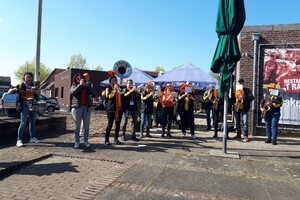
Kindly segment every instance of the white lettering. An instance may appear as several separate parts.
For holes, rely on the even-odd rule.
[[[300,84],[292,84],[292,90],[299,90],[300,86]]]
[[[289,98],[291,99],[285,100],[284,101],[284,106],[290,107],[291,106],[300,107],[300,100],[296,100],[291,97]]]

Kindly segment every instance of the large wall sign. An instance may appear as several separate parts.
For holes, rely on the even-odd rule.
[[[263,71],[264,79],[263,78],[264,87],[271,82],[276,84],[280,90],[284,100],[284,104],[281,110],[281,114],[280,123],[283,124],[300,125],[300,49],[265,49],[264,63],[264,67]]]

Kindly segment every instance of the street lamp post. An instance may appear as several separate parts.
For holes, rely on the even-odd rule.
[[[39,86],[40,82],[40,55],[41,39],[41,35],[42,17],[42,0],[39,0],[38,3],[38,14],[37,31],[37,40],[36,57],[35,75],[35,80],[38,86]]]

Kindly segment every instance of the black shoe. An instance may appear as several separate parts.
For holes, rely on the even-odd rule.
[[[277,141],[276,140],[272,140],[272,145],[277,145]]]
[[[266,141],[265,139],[265,143],[271,143],[271,139],[269,137]]]
[[[208,131],[212,130],[211,129],[210,127],[205,129]]]
[[[174,137],[170,134],[167,134],[168,139],[169,138],[170,138]]]
[[[241,139],[241,135],[237,134],[234,138],[233,136],[233,139]]]
[[[126,137],[123,135],[121,139],[123,140],[121,141],[127,141]]]
[[[165,135],[163,134],[162,133],[161,138],[165,138]]]
[[[134,141],[138,141],[140,140],[135,137],[132,137],[132,140]]]
[[[114,143],[117,145],[123,144],[118,140],[115,140]]]
[[[214,133],[213,138],[217,138],[218,137],[216,133],[215,135]]]

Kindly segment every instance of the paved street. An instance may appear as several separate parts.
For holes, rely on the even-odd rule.
[[[264,137],[256,136],[247,143],[235,140],[228,140],[228,151],[238,152],[240,159],[211,156],[210,151],[215,150],[222,150],[221,137],[217,140],[212,139],[213,132],[204,131],[204,119],[196,118],[196,132],[198,139],[193,141],[190,137],[182,138],[178,129],[172,131],[174,137],[170,139],[162,139],[154,128],[151,132],[154,137],[143,139],[139,142],[127,141],[122,145],[105,146],[103,130],[99,131],[92,131],[90,139],[93,148],[73,149],[73,133],[68,133],[60,135],[55,135],[50,138],[46,136],[41,138],[42,144],[28,144],[24,147],[18,148],[11,144],[0,146],[0,199],[112,199],[245,199],[299,199],[300,189],[300,138],[284,138],[280,137],[277,146],[264,143]],[[235,136],[232,132],[229,136]],[[107,123],[101,121],[97,123]]]

